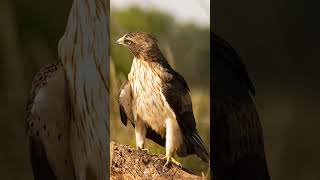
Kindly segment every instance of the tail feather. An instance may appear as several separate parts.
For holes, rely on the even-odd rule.
[[[207,163],[209,162],[209,154],[205,147],[204,148],[203,142],[200,136],[199,136],[197,132],[193,132],[190,138],[189,139],[190,142],[194,148],[195,152],[200,159]]]

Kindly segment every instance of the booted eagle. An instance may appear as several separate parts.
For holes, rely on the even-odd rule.
[[[219,180],[270,180],[264,149],[263,134],[261,126],[254,102],[255,89],[248,75],[244,65],[235,51],[226,41],[214,34],[211,36],[213,39],[213,99],[212,112],[213,116],[211,124],[211,130],[213,134],[213,148],[212,159],[213,167],[212,167],[214,179]]]
[[[126,125],[128,120],[132,123],[135,129],[136,143],[138,149],[144,149],[145,138],[150,139],[162,146],[166,148],[166,153],[165,157],[166,161],[165,166],[172,162],[181,166],[181,164],[173,159],[175,153],[179,156],[183,157],[188,155],[195,154],[205,162],[209,162],[209,155],[203,144],[203,142],[197,131],[195,119],[193,114],[191,98],[189,94],[189,89],[187,84],[183,77],[171,68],[167,61],[161,52],[157,44],[157,40],[149,34],[142,32],[129,33],[120,38],[117,43],[128,48],[134,57],[128,79],[121,87],[119,97],[120,113],[122,122]]]

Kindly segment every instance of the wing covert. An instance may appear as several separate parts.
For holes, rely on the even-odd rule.
[[[46,179],[50,180],[57,179],[75,179],[74,174],[73,163],[71,159],[69,139],[69,130],[70,112],[69,97],[66,86],[66,82],[64,72],[61,64],[51,64],[41,69],[33,79],[31,92],[26,107],[27,114],[26,119],[26,131],[29,141],[30,155],[33,172],[35,179]]]
[[[212,111],[213,117],[210,125],[213,132],[213,166],[216,176],[222,179],[248,179],[263,180],[270,179],[267,166],[265,154],[262,129],[257,111],[255,105],[253,97],[255,90],[244,65],[235,51],[225,40],[213,34],[213,89],[212,87],[213,101]]]
[[[119,105],[120,117],[122,122],[126,127],[128,119],[132,124],[134,120],[133,119],[131,103],[132,101],[132,96],[130,83],[126,80],[121,86],[120,88],[119,95]]]
[[[190,154],[196,153],[203,161],[208,162],[209,160],[209,155],[206,149],[203,144],[201,137],[200,137],[196,128],[196,124],[192,108],[192,103],[187,84],[183,77],[176,72],[172,69],[169,69],[172,75],[171,78],[166,81],[161,90],[164,97],[167,102],[175,115],[175,117],[183,134],[184,142],[183,148],[177,153],[181,156],[184,156]],[[190,142],[192,145],[188,145]]]

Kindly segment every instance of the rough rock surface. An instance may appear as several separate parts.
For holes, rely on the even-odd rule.
[[[155,179],[159,180],[182,179],[188,179],[199,180],[205,178],[195,175],[186,169],[180,167],[172,163],[168,167],[164,167],[165,161],[161,159],[164,155],[152,155],[147,153],[143,151],[139,151],[132,147],[128,145],[121,145],[111,141],[110,147],[111,151],[110,157],[112,161],[110,169],[111,173],[111,180],[140,180]]]

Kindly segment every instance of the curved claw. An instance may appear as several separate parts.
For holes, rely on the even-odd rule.
[[[146,148],[140,148],[138,147],[137,149],[144,152],[149,153],[149,150]]]
[[[165,164],[164,163],[164,167],[167,167],[169,164],[171,162],[175,164],[181,168],[182,168],[182,164],[180,163],[172,157],[170,156],[163,156],[165,157],[161,158],[162,160],[166,159],[167,160]]]

